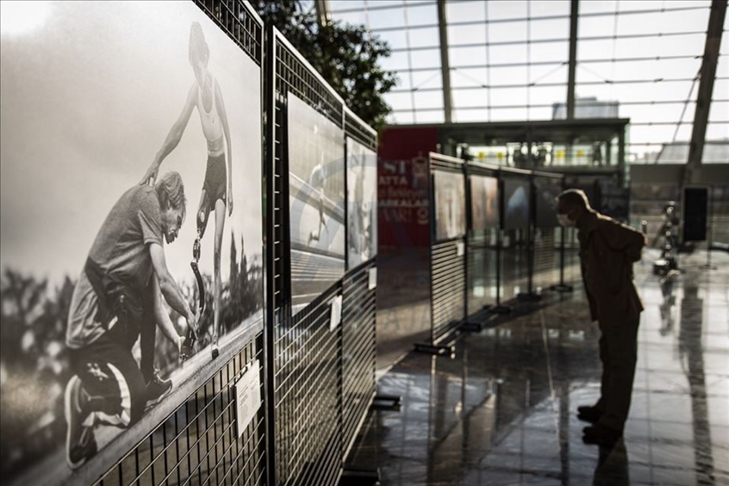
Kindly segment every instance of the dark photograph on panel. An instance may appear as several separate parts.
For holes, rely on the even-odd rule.
[[[556,215],[556,198],[562,190],[562,184],[561,179],[545,177],[535,177],[534,182],[536,213],[536,227],[545,228],[555,227],[559,225]]]
[[[530,182],[527,178],[505,177],[503,181],[504,192],[503,196],[503,229],[509,230],[518,229],[526,229],[529,223],[530,209]]]
[[[262,320],[263,298],[260,68],[194,4],[157,2],[33,2],[23,5],[3,5],[1,92],[1,159],[2,351],[0,355],[0,445],[0,467],[4,484],[54,484],[74,481],[73,470],[83,466],[113,442],[116,450],[127,450],[143,438],[139,422],[159,424],[182,399],[173,393],[182,385],[208,379],[214,347],[224,348]]]
[[[435,170],[434,175],[435,211],[436,240],[440,241],[455,238],[464,235],[466,231],[465,192],[465,181],[462,173]]]
[[[347,210],[348,232],[347,237],[348,243],[347,254],[349,270],[375,257],[377,252],[377,157],[375,152],[348,137],[346,142],[347,154]]]
[[[499,222],[499,213],[498,182],[498,178],[476,175],[470,176],[471,203],[472,225],[472,230],[480,232],[490,228],[498,228]]]
[[[708,188],[704,187],[686,187],[683,191],[683,206],[682,210],[683,222],[683,242],[694,242],[705,241],[707,237],[708,207]]]
[[[344,135],[342,130],[324,115],[290,92],[287,105],[288,132],[291,263],[291,285],[293,314],[295,314],[334,284],[343,276],[345,264],[345,186]]]

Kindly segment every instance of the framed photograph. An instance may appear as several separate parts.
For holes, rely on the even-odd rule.
[[[536,227],[545,228],[555,227],[559,225],[557,218],[557,207],[556,198],[562,191],[562,181],[558,178],[542,177],[536,176],[534,180],[536,221]]]
[[[462,173],[439,170],[434,170],[434,176],[435,210],[436,240],[440,241],[454,238],[465,235],[466,230],[465,178]]]
[[[377,253],[377,229],[378,225],[377,214],[377,154],[349,137],[346,139],[347,157],[347,211],[348,231],[347,238],[348,242],[347,255],[349,270],[375,257]]]
[[[44,484],[75,483],[73,476],[113,442],[126,451],[144,437],[135,425],[160,422],[186,398],[176,391],[211,376],[213,349],[220,351],[263,320],[261,97],[261,67],[194,4],[187,2],[3,2],[1,51],[1,247],[2,350],[0,354],[1,440],[0,467],[4,484]]]
[[[521,178],[515,177],[503,177],[503,217],[502,224],[504,230],[525,229],[528,227],[530,215],[530,181],[525,177]]]
[[[291,260],[291,281],[293,314],[295,314],[327,289],[343,276],[345,267],[345,187],[344,132],[332,121],[294,94],[288,93],[288,140]]]
[[[499,203],[498,178],[476,175],[470,175],[472,229],[475,231],[483,231],[489,228],[499,228]]]

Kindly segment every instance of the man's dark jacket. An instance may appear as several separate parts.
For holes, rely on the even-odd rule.
[[[640,260],[642,248],[645,244],[645,234],[594,211],[590,210],[581,222],[579,230],[580,251],[582,274],[590,307],[592,321],[610,322],[623,321],[638,318],[643,307],[633,281],[633,263]]]

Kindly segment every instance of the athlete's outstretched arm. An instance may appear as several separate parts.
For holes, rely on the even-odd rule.
[[[226,143],[227,155],[226,153],[227,165],[227,178],[226,205],[228,209],[228,214],[231,215],[233,210],[232,177],[232,154],[230,134],[226,110],[221,91],[218,83],[216,80],[215,84],[217,109],[220,116]]]
[[[168,340],[175,344],[178,348],[178,352],[181,350],[183,339],[176,330],[165,308],[162,303],[161,293],[158,280],[155,273],[152,276],[152,291],[154,295],[154,314],[157,325]]]
[[[157,279],[161,293],[169,305],[186,319],[189,328],[196,329],[198,316],[193,311],[183,296],[178,286],[167,269],[164,251],[161,245],[156,243],[149,244],[149,249],[154,269],[154,273]]]
[[[162,162],[178,145],[183,135],[197,100],[198,90],[197,83],[193,83],[189,91],[183,108],[177,120],[172,127],[159,151],[157,152],[153,161],[142,180],[140,181],[140,185],[145,183],[151,178],[156,179],[159,168]]]

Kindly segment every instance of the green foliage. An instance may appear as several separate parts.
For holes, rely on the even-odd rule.
[[[300,0],[257,0],[252,3],[265,22],[274,25],[288,40],[312,65],[336,91],[350,108],[364,121],[378,130],[385,125],[385,119],[392,109],[382,97],[397,84],[397,78],[394,72],[383,70],[380,65],[381,59],[389,56],[391,51],[386,41],[370,34],[364,25],[355,26],[338,22],[319,27],[313,10],[305,11]]]

